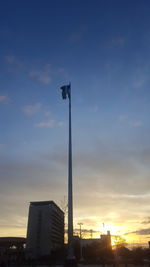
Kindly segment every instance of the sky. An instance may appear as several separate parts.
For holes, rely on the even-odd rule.
[[[108,230],[114,235],[120,235],[124,237],[127,243],[147,243],[150,238],[150,124],[149,116],[150,112],[150,20],[149,16],[150,2],[146,0],[93,0],[44,0],[19,1],[2,0],[0,6],[0,133],[0,236],[26,236],[28,210],[30,201],[54,200],[60,207],[67,197],[68,109],[68,100],[62,100],[60,87],[71,82],[72,96],[73,171],[74,213],[74,230],[79,228],[78,222],[83,222],[82,230],[86,236],[87,230],[93,229],[93,236],[97,237]]]

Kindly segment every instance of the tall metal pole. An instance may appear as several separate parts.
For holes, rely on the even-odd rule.
[[[67,260],[72,262],[73,260],[74,262],[75,258],[73,250],[73,199],[72,180],[72,137],[71,112],[71,84],[69,84],[61,87],[62,93],[62,98],[65,99],[68,97],[69,101],[69,135],[68,154],[68,251]]]
[[[70,85],[70,89],[69,106],[69,139],[68,156],[68,258],[72,258],[71,259],[74,257],[73,252],[73,204],[72,187],[72,131],[71,114],[71,87]]]

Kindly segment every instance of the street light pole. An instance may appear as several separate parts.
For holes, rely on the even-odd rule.
[[[83,223],[82,224],[81,222],[77,224],[80,226],[80,240],[82,237],[82,231],[81,226],[82,228]]]
[[[70,89],[69,106],[69,139],[68,156],[68,240],[69,250],[73,249],[72,248],[73,236],[73,209],[72,192],[72,133],[71,116],[71,87]]]
[[[73,199],[72,180],[72,137],[71,118],[71,84],[69,84],[61,87],[62,93],[62,98],[65,99],[69,98],[69,135],[68,154],[68,252],[67,259],[68,263],[71,262],[71,263],[75,261],[75,258],[73,250]]]
[[[81,226],[82,228],[83,223],[82,224],[81,222],[77,224],[80,226],[80,261],[83,261],[82,250],[82,231]]]

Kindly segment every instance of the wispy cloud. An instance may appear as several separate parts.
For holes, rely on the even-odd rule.
[[[150,224],[150,217],[147,218],[147,219],[141,222],[143,224]]]
[[[51,112],[49,111],[45,111],[44,114],[45,117],[49,117],[51,114]]]
[[[126,121],[130,127],[137,128],[139,128],[143,126],[143,123],[139,120],[133,121],[129,121],[127,116],[123,114],[120,114],[117,119],[120,123],[123,122],[125,122]]]
[[[95,112],[97,112],[99,110],[99,106],[98,105],[94,105],[93,110]]]
[[[13,55],[8,55],[4,57],[5,61],[6,62],[9,67],[10,65],[11,71],[16,72],[17,71],[24,73],[29,77],[34,79],[41,83],[42,83],[46,85],[50,83],[52,80],[52,76],[56,73],[54,72],[58,73],[63,72],[59,69],[55,71],[54,70],[52,71],[50,64],[46,64],[42,66],[36,67],[27,66],[27,64],[19,59]]]
[[[80,42],[83,38],[87,30],[88,29],[84,26],[80,27],[77,31],[72,32],[69,37],[69,41],[72,43],[76,43]]]
[[[38,69],[33,69],[29,71],[29,76],[34,78],[38,81],[44,84],[49,84],[51,82],[52,78],[52,71],[49,64],[47,64],[42,70]]]
[[[5,144],[1,143],[0,144],[0,149],[3,149],[5,146]]]
[[[6,59],[7,63],[11,64],[14,63],[15,59],[15,57],[11,55],[7,55],[9,56],[5,56],[5,61]]]
[[[5,62],[10,65],[11,65],[16,68],[19,69],[17,68],[23,67],[23,62],[18,59],[18,58],[13,55],[8,55],[3,58],[5,58]]]
[[[138,128],[143,126],[141,125],[143,125],[141,121],[135,121],[131,123],[131,127]]]
[[[138,89],[139,88],[143,88],[149,80],[149,73],[146,73],[146,70],[144,73],[142,70],[138,70],[133,79],[133,82],[132,83],[134,88]]]
[[[60,121],[59,123],[58,121],[58,126],[61,127],[62,127],[66,124],[62,121]]]
[[[127,116],[126,115],[120,114],[117,119],[117,120],[121,122],[126,120],[127,118]]]
[[[113,47],[120,47],[124,46],[125,42],[126,42],[126,38],[122,36],[118,37],[115,37],[108,41],[106,45],[110,48]]]
[[[50,120],[46,121],[43,121],[35,124],[35,127],[44,128],[50,128],[54,126],[54,120]]]
[[[32,105],[27,105],[23,107],[23,112],[28,115],[32,115],[38,112],[42,105],[41,103],[37,103]]]
[[[47,110],[45,111],[44,112],[45,107],[40,103],[36,103],[32,105],[27,105],[22,108],[22,110],[26,115],[31,116],[35,114],[41,110],[41,116],[42,114],[45,118],[46,116],[46,122],[44,119],[41,121],[34,124],[35,127],[42,128],[50,128],[54,126],[61,127],[63,127],[65,124],[66,123],[62,121],[58,121],[58,122],[50,118],[51,112]]]
[[[0,103],[6,103],[4,104],[8,103],[9,100],[7,96],[5,95],[0,95]]]
[[[149,235],[150,233],[150,228],[145,228],[147,229],[140,229],[132,232],[126,233],[126,235],[131,234],[144,235]]]
[[[74,43],[79,42],[82,38],[82,33],[80,32],[75,32],[71,34],[69,40]]]
[[[113,38],[111,42],[112,45],[115,46],[123,46],[126,40],[124,37],[116,37],[118,38]]]

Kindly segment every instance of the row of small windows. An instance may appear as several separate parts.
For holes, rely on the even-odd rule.
[[[58,218],[59,220],[63,221],[64,220],[64,216],[59,216],[61,215],[56,212],[54,210],[52,213],[52,216],[54,216]]]
[[[57,233],[59,232],[53,232],[52,231],[51,236],[55,236],[60,237],[64,236],[64,233],[59,233],[61,232]]]
[[[59,220],[53,217],[52,219],[52,223],[56,223],[58,225],[62,225],[64,223]]]

